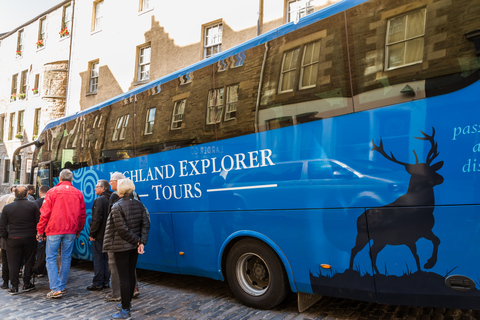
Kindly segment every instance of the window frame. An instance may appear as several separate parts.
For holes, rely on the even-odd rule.
[[[149,44],[138,47],[137,72],[137,82],[148,82],[150,79],[150,75],[151,53],[151,45]],[[149,49],[148,62],[142,61],[142,59],[146,56],[144,52],[142,55],[142,50],[146,50],[144,49]],[[144,73],[148,74],[146,78],[142,78],[142,74],[146,74]],[[147,66],[148,66],[148,70],[142,69]]]
[[[280,72],[279,84],[278,88],[278,92],[281,93],[293,92],[296,86],[295,85],[297,76],[298,62],[298,57],[300,53],[301,46],[299,46],[288,50],[284,51],[282,57],[282,62]],[[293,78],[293,82],[289,88],[282,91],[285,75],[288,73],[292,73],[294,74]],[[286,70],[284,70],[285,63],[287,56],[290,53],[294,53],[292,52],[297,51],[297,53],[292,55],[292,60],[295,55],[296,55],[296,59],[295,59],[294,63],[290,62],[290,69]],[[294,68],[291,67],[293,66]]]
[[[18,74],[14,74],[13,76],[12,74],[12,81],[11,92],[11,96],[16,95],[18,92]]]
[[[17,133],[21,133],[23,136],[24,130],[24,126],[25,110],[20,110],[18,111],[17,120]]]
[[[24,70],[21,72],[20,89],[20,93],[26,94],[27,92],[28,73],[28,70]]]
[[[239,84],[237,84],[233,85],[227,86],[227,91],[225,99],[225,110],[224,121],[230,121],[235,119],[236,117],[237,108],[239,91]],[[231,98],[230,92],[235,86],[236,88],[236,100],[234,101],[230,101],[230,96]],[[232,117],[231,114],[234,113]],[[233,108],[234,105],[234,110],[232,110]],[[229,115],[228,117],[226,116]]]
[[[37,44],[37,49],[43,48],[45,46],[46,34],[46,17],[43,17],[39,19],[39,27],[37,39],[37,43],[39,43],[40,41],[42,42],[40,46]]]
[[[112,141],[116,141],[125,140],[126,127],[128,126],[129,114],[119,116],[116,121],[115,127],[112,136]]]
[[[104,0],[98,0],[94,2],[93,3],[92,23],[91,32],[97,32],[102,31],[102,26],[104,15],[103,17],[104,8],[103,10],[104,4],[105,6]]]
[[[17,35],[17,52],[21,52],[20,55],[20,57],[23,53],[23,47],[24,33],[24,29],[19,29]]]
[[[150,0],[139,0],[139,11],[140,13],[149,11],[153,9],[152,2],[151,4]],[[147,5],[144,4],[147,3]]]
[[[63,38],[67,37],[69,36],[71,31],[72,15],[73,11],[72,4],[71,2],[63,6],[61,30],[67,29],[67,33],[62,35],[61,33],[60,37]]]
[[[41,108],[37,108],[35,109],[34,118],[34,123],[33,130],[32,132],[33,136],[38,136],[40,131],[41,119]]]
[[[293,22],[295,22],[304,17],[314,12],[314,5],[312,4],[313,0],[287,0],[285,4],[286,12],[286,23]],[[291,4],[295,4],[293,3],[305,3],[305,6],[301,7],[300,7],[296,10],[295,11],[291,10]],[[292,20],[292,14],[295,14],[295,18],[294,16]]]
[[[38,72],[36,75],[35,73],[34,88],[33,87],[32,91],[34,95],[38,95],[40,91],[39,89],[40,79],[40,75]],[[33,90],[37,89],[37,93],[36,94]]]
[[[0,114],[0,144],[2,144],[4,143],[5,123],[5,114]]]
[[[221,122],[224,106],[225,99],[224,92],[225,94],[224,86],[219,88],[211,89],[208,93],[207,107],[206,120],[206,124],[209,125],[215,124]],[[217,117],[213,118],[215,107],[216,109],[216,113]],[[220,95],[220,99],[217,98],[218,95]],[[213,100],[213,106],[211,104]],[[214,94],[212,97],[212,92]]]
[[[315,84],[304,86],[303,83],[303,79],[304,73],[306,68],[312,66],[316,64],[317,65],[316,74],[312,77],[317,80],[318,73],[319,59],[320,61],[319,55],[320,57],[320,40],[319,40],[308,43],[306,43],[303,47],[303,51],[301,63],[300,67],[299,86],[299,90],[309,89],[312,88],[316,87],[316,82],[313,83]],[[307,64],[303,63],[305,62],[305,58],[307,51],[308,46],[313,45],[312,61]],[[318,56],[314,57],[315,50],[315,46],[317,43],[319,47],[318,52]],[[315,62],[313,59],[316,58]]]
[[[186,98],[184,99],[178,100],[174,102],[174,107],[172,113],[171,130],[177,130],[182,129],[183,118],[186,106]],[[178,113],[180,106],[181,108],[181,114],[179,111]]]
[[[426,18],[426,8],[421,8],[387,19],[386,31],[385,40],[385,70],[387,71],[418,64],[423,62],[423,56],[425,52],[425,44]],[[403,58],[403,64],[390,67],[390,49],[391,47],[402,43],[405,44],[416,39],[420,39],[424,39],[423,40],[422,56],[420,60],[412,62],[405,63],[405,58],[407,50],[407,45],[404,45]],[[408,16],[419,12],[423,12],[423,34],[407,38],[408,27]],[[403,40],[394,41],[391,43],[389,43],[390,27],[392,22],[401,18],[407,19],[404,23],[404,36]]]
[[[89,63],[89,77],[88,94],[96,94],[98,90],[99,67],[99,60],[96,60]]]
[[[10,174],[11,170],[10,165],[10,159],[4,159],[4,167],[3,178],[2,183],[5,184],[10,182]]]
[[[218,21],[220,22],[212,23],[203,26],[203,58],[205,59],[210,57],[218,53],[222,52],[223,32],[223,21]],[[213,39],[214,37],[219,35],[219,41],[217,38],[217,41],[213,43],[209,44],[208,43],[209,38],[208,31],[213,29],[215,28],[219,28],[219,30],[216,35],[212,35]],[[208,50],[213,48],[217,48],[217,52],[208,54]]]
[[[153,134],[153,132],[155,121],[156,107],[152,108],[148,108],[146,114],[145,124],[144,131],[144,135],[149,135]],[[153,119],[151,118],[151,114],[153,110]]]
[[[15,135],[15,112],[12,112],[11,114],[10,112],[9,123],[8,140],[13,140],[13,139]]]

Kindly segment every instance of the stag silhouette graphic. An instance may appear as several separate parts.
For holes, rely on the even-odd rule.
[[[376,151],[392,162],[402,165],[411,176],[407,192],[392,203],[380,208],[367,209],[357,220],[357,232],[356,245],[352,248],[349,268],[353,269],[354,259],[358,252],[362,250],[369,241],[373,240],[370,252],[374,271],[380,275],[376,263],[377,255],[387,245],[406,245],[410,250],[416,262],[417,270],[421,271],[419,258],[417,251],[416,242],[422,237],[432,242],[433,246],[432,255],[424,266],[425,269],[431,269],[436,263],[440,239],[432,232],[435,222],[433,214],[435,201],[433,187],[442,183],[445,179],[437,172],[443,165],[443,160],[432,165],[432,161],[439,155],[437,144],[434,140],[435,130],[432,127],[432,136],[428,135],[421,131],[423,137],[413,137],[417,139],[429,141],[431,145],[425,163],[419,163],[417,153],[413,150],[416,160],[415,165],[398,161],[392,153],[388,154],[384,151],[382,139],[377,147],[372,139],[372,151]]]

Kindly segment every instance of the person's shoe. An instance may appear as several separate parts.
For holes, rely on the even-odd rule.
[[[52,298],[54,299],[62,297],[62,295],[61,291],[53,291],[53,290],[48,293],[47,293],[46,297],[48,298]]]
[[[121,309],[119,312],[112,315],[112,319],[132,319],[131,317],[130,310],[127,310]]]
[[[92,291],[99,291],[103,290],[103,287],[101,286],[97,286],[92,284],[92,285],[87,286],[87,290]]]
[[[1,285],[1,289],[9,289],[8,282],[4,282],[2,286]]]
[[[120,302],[116,307],[117,310],[122,310],[122,303]],[[131,304],[129,311],[130,309],[130,311],[134,311],[133,305]]]
[[[43,274],[37,274],[36,277],[39,278],[46,276]]]
[[[109,289],[110,287],[108,284],[107,285],[103,285],[102,288],[103,289]]]
[[[110,293],[106,295],[104,299],[104,301],[110,302],[111,301],[120,301],[121,299],[121,297],[115,297],[111,294],[113,293]]]
[[[23,286],[23,292],[28,292],[36,289],[36,286],[34,284],[30,283],[29,283]]]
[[[133,296],[133,298],[138,298],[138,297],[140,294],[138,288],[138,286],[136,286],[135,289]]]
[[[7,292],[11,295],[16,295],[21,293],[20,291],[19,293],[18,287],[13,287]]]
[[[62,289],[60,292],[63,294],[67,293],[66,292],[66,288]]]

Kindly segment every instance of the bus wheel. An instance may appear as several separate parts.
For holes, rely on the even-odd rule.
[[[247,239],[239,242],[234,245],[228,254],[226,262],[226,274],[228,283],[235,296],[243,303],[248,306],[261,309],[270,309],[281,303],[286,297],[289,291],[288,286],[288,280],[280,259],[272,249],[264,243],[255,239]]]

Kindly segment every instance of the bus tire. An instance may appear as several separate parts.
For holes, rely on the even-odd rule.
[[[281,303],[289,293],[288,280],[281,261],[274,251],[267,244],[255,239],[246,239],[240,241],[234,245],[228,254],[226,262],[226,275],[229,286],[236,297],[244,304],[248,306],[260,309],[270,309]]]

